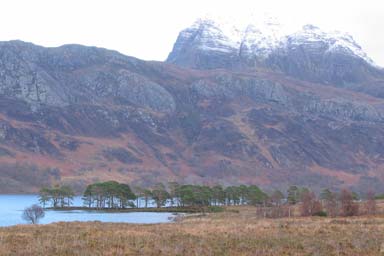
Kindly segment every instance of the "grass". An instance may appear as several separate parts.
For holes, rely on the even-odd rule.
[[[256,217],[255,208],[249,207],[238,207],[229,211],[201,215],[194,214],[176,223],[143,225],[92,222],[84,223],[77,222],[42,225],[21,225],[4,228],[0,228],[0,255],[105,255],[221,255],[365,255],[384,255],[384,215],[371,217],[333,218],[314,217],[310,218],[260,219]]]

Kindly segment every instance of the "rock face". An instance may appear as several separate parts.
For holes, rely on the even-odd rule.
[[[238,63],[238,51],[239,43],[230,39],[228,35],[225,35],[220,26],[211,20],[197,20],[191,27],[184,30],[179,34],[173,49],[169,55],[167,61],[181,66],[205,69],[219,68],[223,67],[228,68],[235,67]]]
[[[316,28],[308,27],[294,36],[282,38],[278,31],[278,25],[271,21],[264,25],[270,33],[249,25],[244,34],[230,26],[225,29],[231,36],[242,34],[241,40],[231,40],[215,23],[201,21],[181,33],[168,60],[183,67],[163,62],[146,62],[105,49],[75,45],[70,45],[54,48],[46,48],[19,41],[0,42],[0,192],[34,192],[42,185],[53,183],[70,183],[80,190],[90,182],[115,179],[139,185],[148,185],[162,181],[176,180],[180,182],[204,182],[229,184],[250,183],[283,189],[292,184],[311,186],[315,188],[349,186],[363,191],[369,181],[370,187],[382,191],[384,154],[384,103],[382,91],[384,81],[380,75],[380,69],[376,68],[351,40],[349,47],[355,47],[355,53],[348,52]],[[337,69],[344,61],[353,74]]]
[[[127,70],[126,66],[134,66],[139,60],[128,58],[115,52],[95,48],[76,45],[68,45],[57,48],[51,48],[45,49],[41,47],[18,41],[0,43],[0,94],[20,99],[27,102],[36,107],[42,104],[50,106],[66,106],[78,103],[101,103],[107,99],[115,101],[121,104],[142,106],[151,108],[160,111],[174,111],[175,105],[172,96],[161,86],[136,73]]]

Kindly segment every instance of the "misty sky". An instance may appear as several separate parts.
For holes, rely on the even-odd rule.
[[[16,39],[31,42],[45,46],[58,46],[63,44],[74,43],[97,46],[117,50],[125,54],[148,60],[164,60],[171,50],[179,31],[188,26],[197,18],[209,13],[217,15],[241,17],[251,12],[255,15],[267,13],[277,18],[286,25],[299,29],[302,25],[310,23],[316,25],[325,30],[338,30],[349,32],[375,62],[380,66],[384,66],[384,36],[383,32],[384,24],[384,5],[381,0],[367,0],[363,1],[353,0],[288,0],[249,1],[243,0],[228,1],[210,0],[163,0],[159,1],[139,0],[134,1],[124,0],[67,0],[63,1],[55,0],[2,0],[0,7],[0,41]]]

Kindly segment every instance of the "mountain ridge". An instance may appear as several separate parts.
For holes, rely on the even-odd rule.
[[[185,67],[201,69],[213,69],[217,68],[238,69],[262,67],[282,72],[289,75],[314,82],[344,86],[360,83],[369,78],[383,77],[384,72],[382,68],[376,65],[353,39],[349,34],[340,32],[325,32],[313,25],[305,25],[301,30],[294,32],[283,32],[278,22],[268,22],[260,28],[253,24],[241,25],[244,27],[232,27],[209,18],[210,19],[199,19],[191,26],[181,31],[166,61]]]
[[[376,190],[382,189],[384,154],[382,146],[384,139],[384,101],[381,95],[383,80],[363,77],[363,82],[351,86],[313,81],[265,66],[212,69],[191,69],[168,63],[141,60],[101,48],[72,45],[53,48],[46,48],[18,41],[0,43],[0,165],[2,192],[35,192],[43,184],[68,183],[80,190],[91,182],[114,179],[140,185],[150,185],[160,181],[175,180],[181,182],[223,184],[251,183],[266,187],[281,188],[294,184],[311,186],[315,188],[348,186],[363,191],[368,183]]]

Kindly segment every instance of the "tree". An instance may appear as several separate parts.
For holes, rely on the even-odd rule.
[[[160,183],[159,183],[155,185],[151,192],[153,198],[156,204],[157,208],[159,208],[165,205],[168,198],[170,197],[168,192],[166,190],[164,184]]]
[[[224,191],[225,193],[227,205],[238,205],[240,202],[240,190],[238,187],[234,186],[228,186],[230,187],[226,187]]]
[[[250,185],[252,186],[248,186],[247,191],[246,198],[248,203],[252,205],[260,205],[264,204],[266,199],[268,198],[267,194],[262,191],[259,187],[255,185]]]
[[[44,205],[43,206],[43,208],[45,208],[47,203],[50,202],[51,198],[49,188],[45,187],[44,187],[40,189],[39,196],[39,200],[40,204]]]
[[[212,187],[212,197],[214,205],[224,205],[225,203],[225,193],[223,187],[220,185],[214,185],[216,186]]]
[[[143,196],[143,189],[141,187],[137,186],[136,185],[133,189],[133,190],[136,195],[136,207],[138,208],[142,207],[140,205],[140,201]]]
[[[134,200],[136,199],[136,195],[133,193],[128,184],[119,184],[118,183],[117,188],[115,188],[116,193],[115,196],[120,203],[120,208],[124,208],[128,206],[134,207],[134,203],[129,200]]]
[[[72,203],[74,195],[75,195],[71,187],[64,185],[65,186],[61,186],[59,190],[60,190],[60,203],[61,207],[70,206]]]
[[[179,205],[179,196],[178,192],[180,185],[176,182],[173,181],[168,183],[169,190],[169,194],[171,202],[171,205],[173,206],[176,205],[174,204]]]
[[[352,192],[346,189],[343,189],[340,194],[340,198],[339,198],[341,205],[341,215],[344,216],[353,216],[358,214],[358,203],[357,205],[354,201],[354,196]]]
[[[45,215],[44,209],[40,206],[36,204],[35,204],[30,207],[25,208],[22,214],[22,218],[28,222],[29,222],[33,224],[37,224],[41,218],[43,218]]]
[[[180,198],[180,202],[183,207],[186,206],[191,206],[195,204],[196,202],[196,196],[194,192],[194,186],[192,185],[182,185],[179,189]]]
[[[290,204],[296,204],[299,200],[299,190],[297,186],[290,186],[287,191],[287,202]]]
[[[324,201],[330,200],[333,196],[333,193],[328,189],[323,189],[320,194],[320,199]]]
[[[207,206],[211,205],[212,197],[212,189],[208,186],[194,186],[195,200],[196,198],[195,204],[196,204],[200,206]]]
[[[59,185],[52,187],[44,187],[40,189],[39,194],[39,202],[43,205],[44,209],[48,203],[50,203],[52,207],[56,208],[60,207],[62,208],[67,206],[71,206],[74,194],[73,190],[68,186],[65,185],[61,186],[57,186]]]
[[[284,195],[281,191],[277,190],[276,190],[271,194],[270,199],[272,204],[276,206],[282,205],[281,204],[282,200],[284,199]]]
[[[318,201],[314,192],[310,191],[304,191],[301,195],[301,201],[302,203],[300,208],[301,212],[301,216],[312,216],[322,211],[322,207],[320,202]]]
[[[374,215],[376,212],[377,207],[376,203],[375,196],[374,192],[370,191],[369,191],[366,196],[366,201],[364,203],[364,209],[366,214],[370,215]]]
[[[353,191],[352,192],[353,200],[355,201],[359,201],[360,199],[360,197],[358,193]]]
[[[271,207],[270,206],[268,213],[267,211],[266,217],[273,218],[278,218],[289,217],[290,215],[290,205],[279,205]]]
[[[136,196],[130,189],[129,185],[125,184],[121,184],[115,181],[109,181],[105,182],[101,182],[88,185],[83,195],[84,206],[85,204],[89,207],[104,208],[124,208],[128,206],[134,207],[134,203],[130,200],[136,200]]]
[[[337,199],[337,195],[328,189],[324,189],[321,193],[320,196],[323,202],[323,205],[327,213],[327,216],[334,217],[335,217],[338,215],[339,209]]]
[[[249,188],[245,185],[240,185],[237,189],[237,190],[239,194],[240,200],[240,204],[244,204],[246,203],[249,192]]]
[[[142,191],[143,195],[145,204],[145,208],[149,207],[148,206],[148,202],[149,200],[152,196],[152,192],[148,189],[145,189]]]
[[[301,201],[302,197],[302,195],[311,191],[309,188],[305,187],[302,187],[298,189],[298,191],[297,195],[298,201]]]

